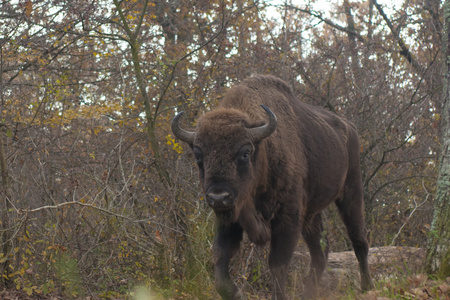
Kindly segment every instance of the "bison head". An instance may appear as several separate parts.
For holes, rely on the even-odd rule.
[[[257,163],[258,155],[258,148],[261,140],[273,133],[277,125],[276,116],[266,107],[262,105],[270,120],[264,124],[256,124],[249,119],[248,115],[236,109],[220,108],[207,113],[198,120],[197,128],[195,132],[182,129],[178,123],[183,112],[178,113],[172,122],[172,131],[177,138],[189,144],[193,150],[199,169],[201,184],[208,204],[219,215],[228,215],[229,221],[235,221],[243,207],[257,187],[261,170]]]

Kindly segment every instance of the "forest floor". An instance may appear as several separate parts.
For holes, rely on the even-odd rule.
[[[375,286],[375,290],[362,294],[359,290],[359,271],[355,255],[352,251],[330,253],[329,258],[327,271],[323,278],[321,299],[350,299],[373,300],[398,299],[441,299],[450,300],[450,277],[445,280],[436,280],[422,272],[423,262],[425,258],[425,249],[410,247],[387,246],[371,248],[369,254],[369,263]]]
[[[327,300],[336,299],[376,300],[399,299],[431,299],[450,300],[450,278],[437,280],[421,272],[421,268],[425,255],[425,250],[420,248],[391,246],[370,248],[369,263],[375,286],[375,290],[362,294],[359,289],[359,270],[353,251],[339,252],[330,253],[326,271],[320,283],[320,291],[317,299]],[[65,299],[57,296],[38,297],[28,296],[23,292],[12,290],[0,291],[0,300],[29,300],[33,299],[52,300],[60,300]],[[296,288],[289,287],[289,299],[300,299],[302,289],[300,279],[296,282],[290,281],[290,285],[300,285]],[[259,300],[272,299],[268,293],[261,292],[248,297],[252,300]],[[143,298],[139,296],[121,298],[135,300],[161,300],[161,298],[148,295]],[[191,299],[188,295],[172,299]],[[97,298],[85,297],[79,300],[92,300]],[[304,256],[304,253],[297,252],[296,256]]]
[[[356,258],[353,251],[335,252],[330,252],[326,271],[321,279],[318,299],[326,300],[343,299],[374,300],[401,299],[431,299],[450,300],[450,277],[443,280],[438,280],[427,275],[422,270],[423,262],[425,258],[425,249],[410,247],[386,246],[371,248],[369,254],[369,263],[374,283],[375,289],[366,293],[361,293],[360,288],[359,270]],[[296,283],[290,282],[290,299],[300,299],[303,290],[300,278]],[[269,294],[253,296],[249,299],[256,300],[271,299]],[[304,256],[303,252],[295,254],[299,256]],[[292,289],[292,285],[299,287]]]

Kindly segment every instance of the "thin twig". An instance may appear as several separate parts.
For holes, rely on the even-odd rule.
[[[426,196],[424,201],[419,204],[418,205],[416,201],[414,198],[414,203],[415,207],[414,208],[406,219],[405,221],[399,229],[398,231],[393,238],[391,242],[390,246],[393,246],[395,242],[395,241],[402,231],[403,229],[411,218],[412,216],[418,208],[424,204],[428,199],[429,194],[427,190],[424,185],[424,181],[422,179],[422,185],[427,195]]]
[[[105,213],[121,218],[132,220],[127,216],[121,215],[100,207],[91,204],[85,203],[78,201],[69,201],[71,202],[66,202],[55,205],[49,205],[27,210],[21,210],[21,212],[30,213],[32,213],[44,210],[51,209],[58,209],[65,206],[76,205],[87,207],[98,210]]]

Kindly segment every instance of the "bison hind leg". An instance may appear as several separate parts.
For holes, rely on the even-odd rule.
[[[310,270],[305,282],[305,290],[303,296],[304,299],[317,298],[317,287],[327,263],[329,247],[328,241],[326,233],[323,229],[321,212],[317,214],[310,218],[306,218],[302,230],[303,237],[309,249],[311,260]]]
[[[361,287],[362,291],[366,291],[371,290],[374,286],[372,282],[369,270],[368,258],[369,246],[366,236],[366,232],[363,211],[363,202],[362,189],[359,188],[359,184],[355,186],[358,188],[346,188],[343,198],[335,202],[336,203],[342,219],[346,227],[348,235],[352,243],[355,255],[357,258],[359,265],[361,280]]]

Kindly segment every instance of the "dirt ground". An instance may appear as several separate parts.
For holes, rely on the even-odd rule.
[[[422,273],[422,266],[425,256],[425,249],[410,247],[387,246],[371,248],[369,252],[369,263],[371,272],[376,288],[372,291],[362,294],[360,290],[360,281],[358,264],[353,251],[330,253],[326,270],[321,280],[318,299],[326,300],[343,299],[374,300],[399,299],[440,299],[450,300],[450,277],[445,280],[437,281]],[[303,290],[301,274],[295,281],[291,279],[287,287],[290,299],[300,299]],[[271,299],[270,293],[250,297],[251,299],[266,300]],[[299,260],[305,265],[305,254],[301,252],[295,252]],[[298,268],[303,268],[297,273],[306,274],[304,267],[295,266],[291,273],[296,273]]]
[[[353,251],[330,253],[326,272],[321,283],[322,291],[321,299],[350,299],[373,300],[398,299],[443,299],[450,300],[450,277],[446,280],[436,281],[422,273],[422,267],[426,253],[425,249],[410,247],[387,246],[385,247],[375,247],[370,249],[369,254],[369,263],[372,276],[376,286],[375,290],[362,294],[359,289],[359,270],[356,258]]]

